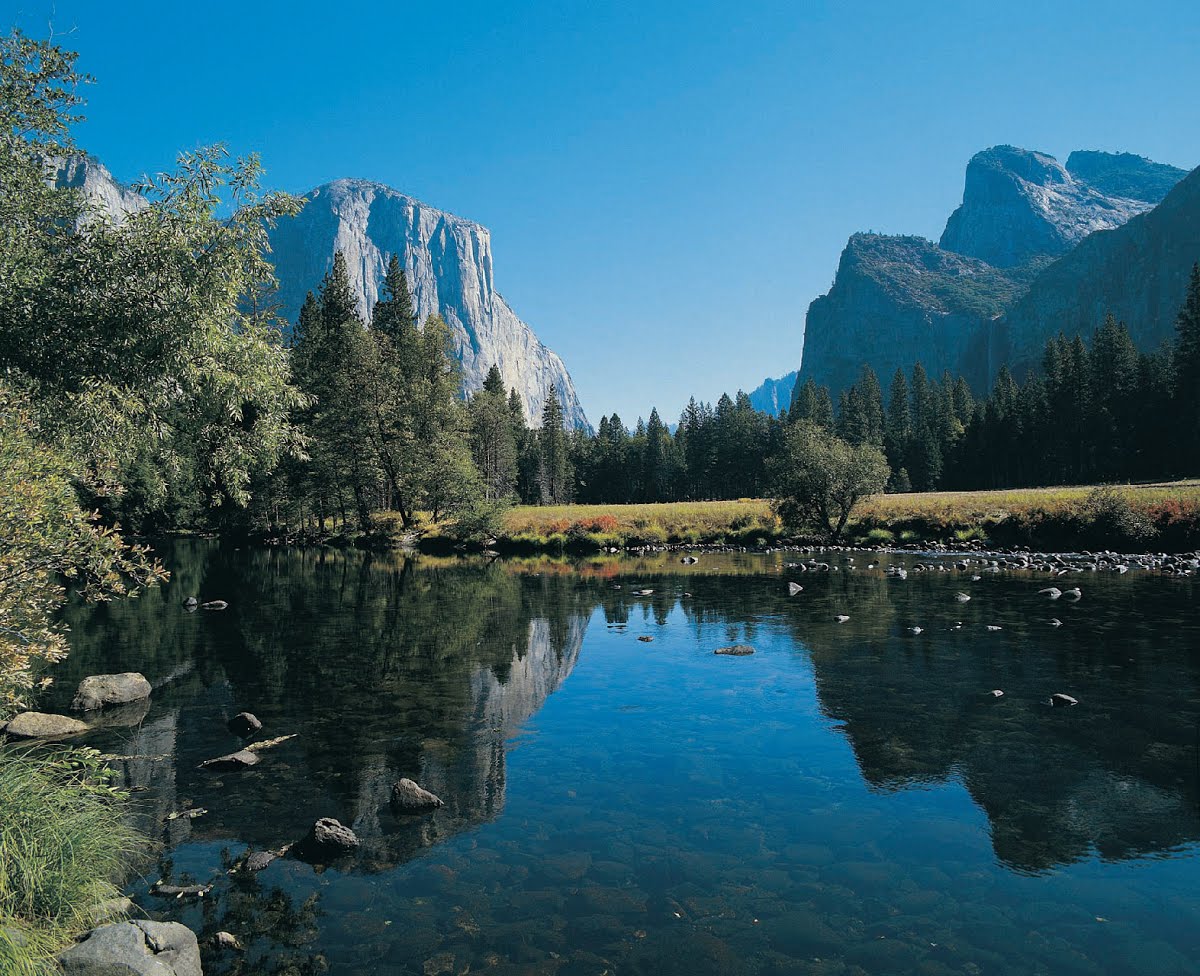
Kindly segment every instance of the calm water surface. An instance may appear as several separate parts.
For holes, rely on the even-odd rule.
[[[1049,604],[1035,593],[1046,580],[1022,574],[917,573],[902,582],[865,567],[797,576],[779,555],[705,556],[692,568],[672,557],[585,564],[448,562],[318,551],[237,549],[193,541],[165,548],[172,583],[133,602],[70,610],[73,651],[48,704],[62,706],[83,674],[140,669],[156,686],[149,710],[92,736],[91,743],[117,754],[149,827],[163,840],[158,861],[130,892],[149,915],[181,920],[205,936],[227,929],[246,943],[246,954],[206,957],[206,973],[560,974],[1187,974],[1200,972],[1200,623],[1195,582],[1139,575],[1079,578],[1084,600]],[[247,879],[225,874],[238,855],[297,841],[318,816],[336,816],[360,836],[355,857],[315,867],[287,856]],[[196,765],[239,747],[224,723],[243,708],[256,712],[269,736],[296,734],[242,773],[212,773]],[[432,816],[399,819],[388,810],[390,784],[405,775],[436,791],[447,805]],[[201,902],[164,901],[147,891],[154,880],[217,883]],[[224,613],[185,613],[183,598],[228,599]],[[716,646],[751,643],[753,657],[714,657]],[[1049,708],[1054,691],[1080,699],[1075,708]],[[166,818],[186,806],[210,811],[200,819]],[[802,595],[787,597],[788,578],[804,583]]]

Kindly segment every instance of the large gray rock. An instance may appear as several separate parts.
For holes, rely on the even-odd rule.
[[[148,204],[147,200],[135,191],[121,185],[99,161],[89,156],[76,156],[68,158],[54,157],[48,161],[55,186],[77,189],[88,206],[98,213],[119,222],[128,214],[144,209]]]
[[[69,976],[203,976],[198,943],[195,935],[186,926],[172,922],[134,921],[107,924],[92,930],[84,940],[62,954],[59,960],[63,970]]]
[[[550,385],[555,386],[568,428],[588,425],[573,384],[564,364],[511,309],[495,287],[490,231],[477,223],[434,208],[380,183],[342,178],[312,190],[300,215],[281,221],[271,232],[272,259],[277,270],[281,311],[293,324],[307,292],[316,289],[338,250],[344,253],[360,316],[366,321],[379,296],[389,259],[395,253],[406,271],[421,323],[431,313],[440,313],[451,329],[456,352],[462,363],[465,390],[479,390],[492,364],[499,366],[506,388],[517,388],[532,426],[538,426]]]
[[[50,739],[77,735],[89,730],[88,724],[66,716],[36,712],[26,712],[18,715],[0,729],[6,736],[16,739]]]
[[[394,810],[405,813],[418,813],[433,810],[443,806],[443,801],[430,791],[426,790],[410,779],[404,778],[393,785],[391,795],[391,805]]]
[[[320,818],[314,824],[308,835],[295,848],[296,854],[306,860],[319,862],[343,856],[352,853],[360,844],[355,832],[333,818]]]
[[[89,676],[80,683],[71,705],[72,709],[78,711],[90,711],[109,706],[139,701],[150,696],[152,688],[148,681],[141,673],[125,673]]]

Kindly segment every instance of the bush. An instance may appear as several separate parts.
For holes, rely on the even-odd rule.
[[[877,527],[869,530],[866,534],[865,541],[871,544],[888,544],[895,541],[895,535],[891,530],[881,527]]]
[[[505,526],[505,518],[512,505],[503,500],[490,501],[480,498],[473,501],[457,515],[451,533],[456,538],[462,541],[482,543],[495,538],[503,533]]]
[[[1118,545],[1126,544],[1137,546],[1149,541],[1156,533],[1155,525],[1147,513],[1135,507],[1124,493],[1111,486],[1101,486],[1091,490],[1084,503],[1084,516],[1090,523],[1091,534],[1104,545]]]
[[[91,927],[97,905],[120,894],[118,886],[147,848],[147,842],[126,820],[124,795],[109,786],[109,772],[93,749],[34,753],[0,752],[0,931],[11,930],[0,938],[0,972],[17,974],[57,972],[51,959],[76,935]]]

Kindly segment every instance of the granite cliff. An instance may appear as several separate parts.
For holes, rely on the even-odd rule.
[[[910,369],[918,359],[933,376],[945,370],[964,375],[978,391],[988,388],[1001,364],[1033,362],[1047,335],[1061,328],[1091,333],[1109,307],[1126,318],[1140,346],[1154,347],[1169,330],[1182,293],[1179,267],[1200,257],[1200,251],[1188,259],[1188,219],[1194,227],[1200,215],[1187,192],[1170,191],[1187,173],[1128,153],[1074,152],[1065,167],[1046,154],[1001,146],[977,154],[968,165],[962,205],[951,215],[939,244],[917,237],[855,234],[845,247],[832,288],[809,307],[800,379],[829,385],[834,394],[852,383],[865,362],[873,367],[885,387],[895,368]],[[1138,252],[1129,274],[1121,273],[1119,257],[1101,257],[1119,246]],[[1161,208],[1176,214],[1169,219],[1154,216]]]
[[[756,410],[772,415],[778,415],[781,410],[789,407],[798,375],[797,370],[777,379],[769,378],[748,394],[751,404]]]
[[[589,426],[566,366],[511,309],[494,287],[490,231],[479,224],[432,208],[381,184],[358,180],[338,180],[312,190],[300,215],[280,223],[270,235],[283,315],[293,323],[306,293],[317,288],[337,249],[344,251],[364,322],[379,293],[388,260],[394,252],[402,257],[421,320],[437,311],[448,323],[464,371],[464,392],[480,388],[492,364],[498,365],[507,386],[519,390],[530,424],[538,427],[550,385],[555,385],[568,427]],[[103,165],[90,156],[48,161],[57,185],[78,188],[93,207],[116,218],[147,206],[144,197],[118,183]]]
[[[1046,339],[1058,332],[1089,334],[1109,311],[1128,325],[1140,349],[1152,350],[1174,335],[1175,321],[1185,295],[1190,270],[1200,258],[1200,167],[1181,181],[1156,208],[1132,219],[1121,227],[1089,236],[1079,246],[1044,269],[991,332],[990,360],[1009,362],[1018,373],[1038,364]]]
[[[495,288],[490,231],[477,223],[430,207],[422,202],[379,183],[343,178],[310,191],[304,209],[294,218],[283,221],[271,232],[272,257],[280,284],[279,295],[284,315],[293,322],[307,292],[316,289],[339,249],[345,255],[360,313],[365,320],[378,297],[389,258],[396,253],[405,268],[421,320],[434,312],[440,313],[451,328],[456,351],[463,365],[465,390],[480,389],[490,367],[497,364],[507,386],[518,389],[531,425],[540,424],[542,410],[551,385],[556,388],[568,427],[588,425],[566,366],[513,311]]]

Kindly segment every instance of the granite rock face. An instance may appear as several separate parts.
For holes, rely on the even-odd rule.
[[[94,209],[118,221],[125,215],[145,208],[148,204],[146,199],[136,192],[118,183],[107,169],[97,160],[89,156],[75,156],[67,158],[55,157],[48,161],[55,185],[80,190],[85,201]]]
[[[312,190],[300,215],[282,222],[271,232],[272,257],[280,283],[281,312],[293,323],[307,291],[316,289],[339,249],[345,256],[360,314],[366,322],[378,298],[391,254],[398,255],[407,275],[421,322],[431,313],[440,313],[451,328],[456,351],[463,365],[465,389],[480,389],[490,367],[497,364],[507,386],[519,390],[531,426],[540,425],[542,410],[551,384],[556,388],[568,426],[588,426],[567,367],[513,311],[495,288],[490,230],[472,221],[438,210],[382,184],[361,180],[341,179]]]
[[[968,164],[962,205],[951,215],[939,243],[943,249],[982,260],[1000,268],[1016,267],[1039,255],[1059,256],[1069,250],[1091,232],[1115,228],[1152,205],[1142,200],[1107,196],[1074,176],[1051,155],[1001,145],[976,154]]]
[[[843,252],[833,287],[809,306],[801,377],[829,385],[835,396],[855,381],[865,363],[874,370],[885,392],[897,366],[907,370],[918,360],[936,377],[945,367],[971,374],[967,377],[981,383],[987,366],[974,351],[980,323],[998,316],[1022,288],[1020,275],[997,269],[980,260],[948,252],[924,238],[860,234],[852,236]]]
[[[1085,182],[1102,193],[1111,197],[1121,197],[1156,205],[1187,175],[1187,171],[1167,164],[1158,163],[1133,153],[1111,153],[1099,151],[1074,151],[1068,157],[1065,168],[1074,178]]]
[[[1169,193],[1184,172],[1128,154],[1073,152],[1065,168],[1047,154],[997,146],[976,155],[969,163],[963,204],[952,215],[939,244],[921,238],[858,234],[849,239],[831,290],[809,306],[800,379],[829,385],[834,396],[854,382],[864,363],[873,367],[885,392],[892,373],[921,361],[929,375],[962,374],[979,393],[989,388],[1001,365],[1028,366],[1038,360],[1046,338],[1060,329],[1091,334],[1109,308],[1126,319],[1139,346],[1153,349],[1169,332],[1183,294],[1184,270],[1200,253],[1191,249],[1198,215],[1185,190],[1195,173]],[[1121,246],[1138,254],[1131,266],[1116,253]],[[1160,210],[1176,212],[1176,217],[1159,219]]]
[[[589,427],[567,367],[511,309],[494,285],[490,231],[478,223],[438,210],[379,183],[344,179],[320,186],[307,195],[308,203],[297,217],[282,221],[271,233],[272,256],[280,286],[281,314],[293,324],[307,291],[316,290],[339,248],[345,254],[361,317],[367,322],[371,306],[377,301],[389,258],[394,252],[402,258],[421,322],[431,313],[439,312],[450,326],[457,355],[463,364],[465,393],[480,388],[492,364],[498,365],[507,387],[519,390],[530,426],[540,426],[542,411],[551,384],[555,386],[568,427]],[[119,184],[104,166],[90,156],[49,161],[57,185],[79,187],[89,203],[116,219],[149,205],[143,197]]]
[[[1200,168],[1181,181],[1156,208],[1113,230],[1092,235],[1072,251],[1044,269],[991,333],[991,359],[1009,362],[1021,374],[1039,363],[1045,341],[1059,331],[1089,335],[1110,311],[1128,325],[1138,348],[1150,352],[1172,337],[1192,267],[1200,258]]]
[[[777,379],[769,378],[748,394],[751,405],[757,410],[776,417],[780,411],[789,407],[798,376],[798,371],[793,371]]]

